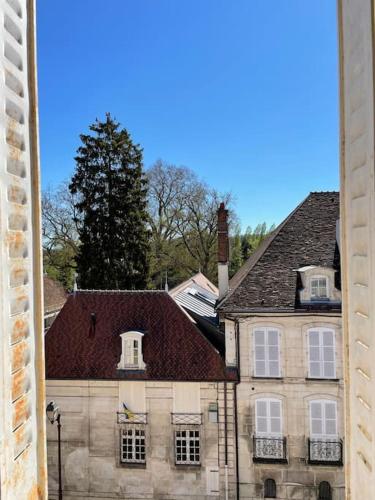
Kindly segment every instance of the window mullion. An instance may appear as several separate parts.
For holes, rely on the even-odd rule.
[[[270,374],[269,359],[269,348],[268,333],[269,333],[268,329],[265,329],[265,333],[264,337],[265,347],[264,345],[265,351],[265,370],[266,376],[269,376]]]

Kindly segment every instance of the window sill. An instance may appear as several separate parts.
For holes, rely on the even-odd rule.
[[[276,463],[283,464],[288,464],[288,460],[286,459],[280,459],[274,458],[276,459],[268,458],[253,457],[253,462],[256,463],[267,463],[278,464]]]
[[[201,468],[201,464],[180,464],[174,463],[175,467],[179,469],[179,470],[184,469],[191,471],[192,470],[200,470]]]
[[[283,377],[281,376],[277,377],[265,376],[257,376],[254,375],[250,378],[257,380],[283,380]]]
[[[334,382],[336,383],[340,381],[340,379],[338,378],[322,378],[306,377],[305,380],[307,381],[318,382],[316,381],[323,382]]]
[[[331,466],[336,467],[341,466],[339,467],[343,466],[343,462],[341,461],[323,461],[313,460],[309,460],[306,462],[310,465],[316,465],[328,467]]]
[[[119,465],[119,467],[123,468],[140,469],[146,469],[146,463],[140,463],[124,462],[120,462]]]

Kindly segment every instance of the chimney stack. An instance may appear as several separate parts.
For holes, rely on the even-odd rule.
[[[219,295],[219,300],[227,293],[229,286],[229,274],[228,270],[229,260],[229,249],[228,226],[228,211],[225,207],[224,203],[222,202],[219,208],[217,213],[218,217],[218,273]]]

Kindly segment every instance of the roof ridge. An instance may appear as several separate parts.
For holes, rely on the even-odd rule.
[[[218,303],[217,308],[219,309],[230,298],[250,272],[260,260],[267,250],[271,244],[276,239],[280,232],[286,225],[292,217],[310,197],[314,193],[310,192],[306,197],[277,227],[272,233],[270,233],[269,237],[265,238],[261,244],[241,267],[232,278],[233,279],[238,274],[247,266],[248,268],[234,288],[230,289],[221,302]],[[254,255],[254,262],[250,262]],[[257,256],[257,250],[259,251]]]

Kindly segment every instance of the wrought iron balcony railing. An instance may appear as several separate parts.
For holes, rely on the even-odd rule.
[[[253,462],[287,463],[287,454],[286,439],[285,437],[259,436],[253,436]]]
[[[181,425],[200,425],[202,422],[202,414],[200,413],[172,413],[171,416],[172,424]]]
[[[120,424],[147,424],[147,413],[134,413],[130,411],[125,411],[121,412],[117,412],[117,423]]]
[[[309,438],[308,441],[308,461],[310,464],[323,465],[343,465],[343,444],[341,439],[329,439]]]

